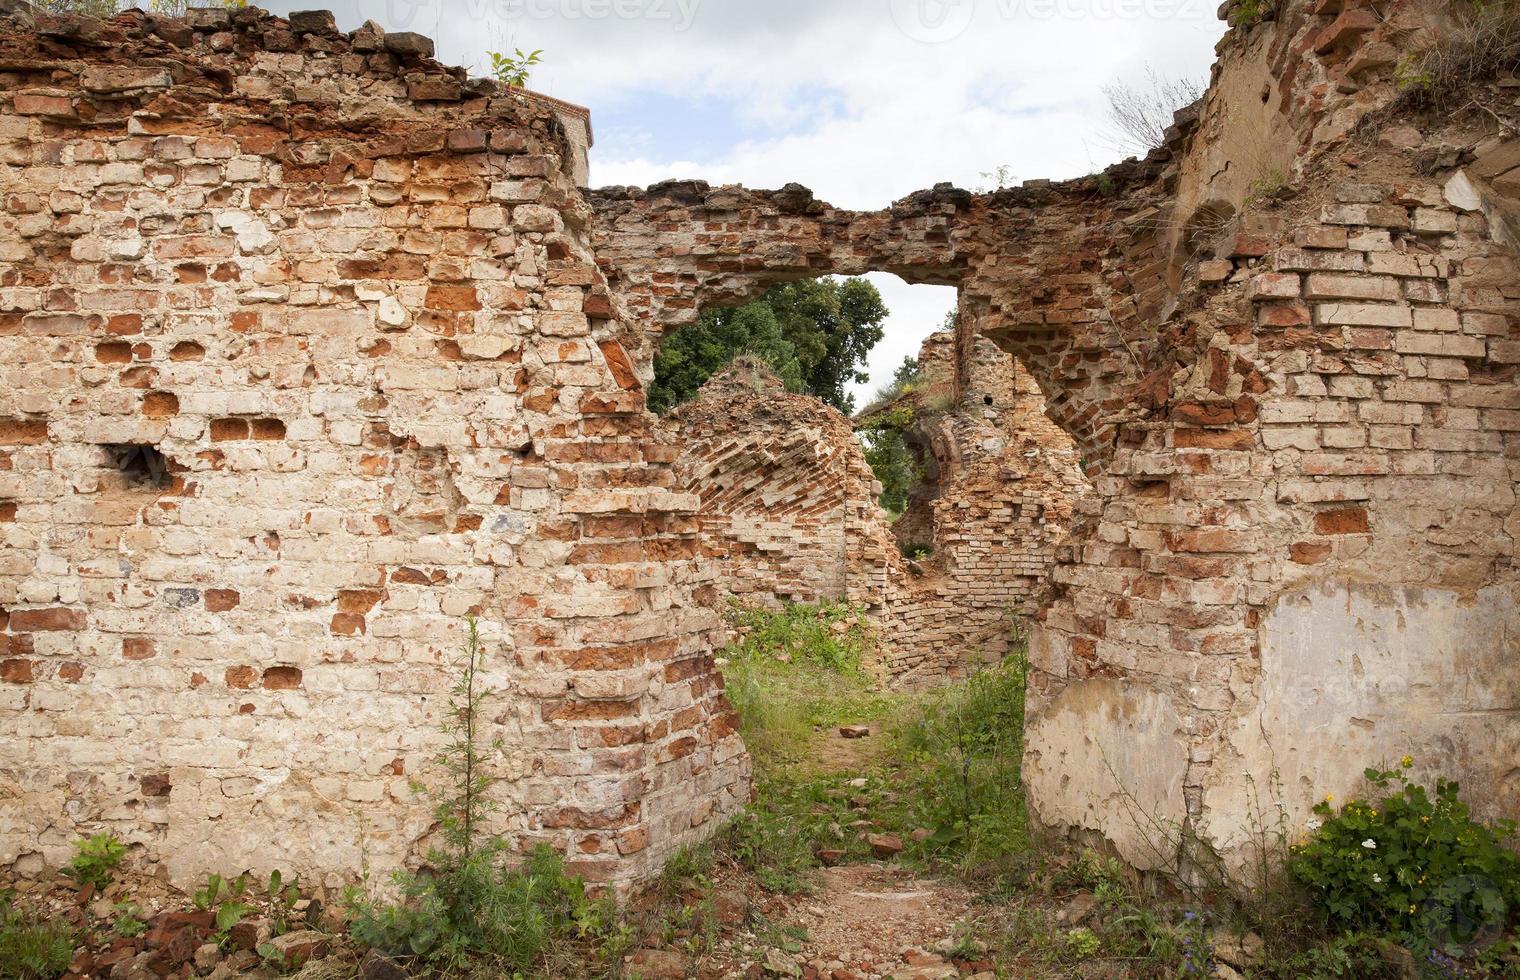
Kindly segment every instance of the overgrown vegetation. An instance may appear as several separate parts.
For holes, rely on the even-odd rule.
[[[1143,155],[1161,146],[1177,111],[1197,101],[1204,94],[1205,86],[1194,80],[1169,78],[1147,65],[1145,82],[1137,86],[1115,81],[1103,86],[1110,128],[1104,139],[1114,151]]]
[[[790,391],[814,395],[847,415],[853,413],[854,399],[847,389],[852,384],[869,378],[863,368],[870,350],[881,340],[887,311],[876,288],[864,278],[825,278],[773,286],[759,300],[738,308],[705,310],[698,323],[670,334],[662,342],[655,361],[655,380],[649,395],[649,407],[662,413],[693,397],[707,380],[740,354],[751,353],[769,364]]]
[[[1520,4],[1512,0],[1486,0],[1486,2],[1454,3],[1451,9],[1453,24],[1433,34],[1433,43],[1424,49],[1408,54],[1398,65],[1395,76],[1407,104],[1452,110],[1473,97],[1475,87],[1499,75],[1520,70]]]
[[[93,885],[98,891],[110,884],[115,872],[126,855],[126,846],[112,833],[99,833],[75,843],[75,855],[62,873],[82,885]]]
[[[509,87],[518,88],[525,88],[532,71],[542,61],[542,48],[525,53],[520,47],[511,54],[495,51],[488,52],[491,64],[491,74],[499,82]]]
[[[49,920],[18,903],[13,891],[0,891],[0,976],[17,980],[54,980],[65,972],[71,959],[74,943],[73,932],[65,922],[55,919]]]
[[[393,884],[403,897],[394,902],[357,892],[349,894],[349,927],[355,940],[436,974],[453,975],[482,971],[509,975],[548,972],[547,961],[566,946],[611,934],[616,917],[610,904],[590,899],[581,880],[567,875],[561,857],[542,845],[516,861],[506,838],[489,832],[485,824],[494,806],[490,793],[493,781],[485,761],[481,735],[482,705],[494,693],[484,685],[484,655],[476,622],[467,619],[465,644],[441,730],[446,742],[435,760],[442,777],[439,785],[416,784],[417,791],[431,798],[441,842],[429,852],[426,870],[395,873]]]
[[[1419,953],[1459,957],[1496,939],[1520,918],[1520,857],[1505,844],[1516,833],[1513,819],[1489,824],[1473,820],[1456,783],[1437,779],[1433,793],[1407,776],[1413,760],[1407,756],[1398,769],[1366,769],[1366,780],[1381,794],[1378,800],[1355,799],[1336,809],[1329,799],[1315,806],[1315,830],[1305,842],[1295,847],[1290,866],[1294,876],[1309,888],[1321,913],[1332,927],[1389,934]]]
[[[796,605],[777,612],[737,608],[732,615],[744,638],[725,652],[724,676],[757,770],[758,801],[727,830],[724,851],[753,872],[765,888],[789,893],[808,889],[811,871],[822,864],[870,858],[872,852],[865,833],[849,827],[868,815],[874,830],[899,836],[906,860],[984,881],[1023,872],[1028,846],[1019,768],[1022,749],[1024,663],[1019,655],[924,697],[875,691],[859,664],[874,640],[849,607]],[[869,725],[881,732],[874,748],[844,767],[819,757],[820,745],[840,725]]]
[[[1248,828],[1253,842],[1246,891],[1185,831],[1139,813],[1164,861],[1189,853],[1198,864],[1163,890],[1113,857],[1040,845],[1026,815],[1021,782],[1025,665],[1021,654],[923,695],[874,692],[859,665],[872,639],[846,607],[794,606],[778,611],[735,610],[743,639],[727,650],[724,671],[756,764],[757,800],[724,831],[716,855],[749,870],[764,889],[787,894],[809,891],[822,865],[877,860],[867,834],[890,834],[901,844],[900,863],[967,881],[989,900],[965,938],[992,951],[1004,976],[1102,976],[1148,978],[1244,976],[1269,980],[1398,977],[1520,977],[1520,945],[1514,934],[1520,859],[1506,848],[1513,826],[1474,822],[1450,782],[1428,790],[1407,780],[1408,767],[1367,772],[1378,802],[1323,803],[1312,835],[1289,852],[1285,809],[1271,801],[1253,806]],[[848,743],[829,737],[837,724],[871,724],[875,746],[844,758],[829,755]],[[1275,776],[1261,794],[1280,800]]]
[[[859,433],[866,458],[876,479],[883,486],[877,502],[894,521],[907,507],[913,486],[922,480],[922,472],[903,436],[903,431],[913,420],[911,411],[903,406],[896,410],[869,416]],[[921,370],[916,358],[906,357],[894,372],[892,379],[873,394],[870,406],[883,406],[914,390],[921,381]]]

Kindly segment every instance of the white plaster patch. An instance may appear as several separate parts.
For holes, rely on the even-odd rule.
[[[1275,829],[1280,800],[1289,830],[1297,834],[1315,803],[1331,794],[1342,800],[1364,790],[1363,770],[1372,765],[1394,765],[1406,754],[1414,756],[1416,777],[1455,776],[1479,817],[1520,813],[1520,672],[1515,643],[1520,636],[1520,607],[1512,590],[1494,586],[1469,597],[1447,590],[1325,580],[1281,598],[1261,627],[1261,677],[1254,692],[1239,692],[1248,706],[1226,730],[1227,745],[1217,755],[1205,788],[1201,834],[1227,854],[1250,840],[1253,816]]]
[[[1032,806],[1043,823],[1101,831],[1128,862],[1141,869],[1169,868],[1174,854],[1166,839],[1185,817],[1183,786],[1188,754],[1184,725],[1168,695],[1137,682],[1101,678],[1073,682],[1029,721],[1023,774]]]

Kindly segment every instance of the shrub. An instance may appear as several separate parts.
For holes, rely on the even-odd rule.
[[[1104,86],[1103,92],[1108,104],[1110,131],[1104,138],[1115,151],[1146,153],[1163,145],[1166,132],[1172,124],[1177,111],[1197,101],[1204,93],[1204,86],[1193,80],[1168,78],[1147,65],[1145,86],[1132,86],[1116,81]]]
[[[1512,820],[1488,824],[1473,821],[1454,781],[1437,780],[1433,794],[1407,777],[1413,761],[1406,756],[1398,770],[1366,769],[1366,779],[1384,793],[1376,804],[1356,798],[1337,810],[1329,798],[1314,808],[1319,822],[1306,842],[1293,846],[1289,869],[1310,889],[1329,922],[1342,928],[1379,930],[1401,934],[1418,947],[1465,947],[1492,930],[1494,937],[1520,910],[1520,857],[1503,845],[1516,831]]]
[[[526,86],[532,71],[541,61],[542,49],[526,52],[519,48],[511,55],[495,51],[488,52],[491,62],[491,72],[495,79],[507,87],[522,88]]]
[[[557,941],[573,936],[601,936],[613,922],[611,906],[588,899],[582,880],[567,875],[561,857],[542,844],[529,853],[519,867],[514,867],[506,839],[484,833],[482,825],[492,806],[486,794],[493,782],[481,760],[479,723],[482,703],[494,693],[482,685],[483,653],[475,620],[467,619],[466,640],[458,673],[441,729],[447,741],[436,760],[445,777],[443,786],[432,790],[416,787],[435,801],[434,816],[444,843],[430,851],[425,872],[398,872],[393,879],[403,899],[396,904],[353,893],[348,896],[349,925],[354,939],[385,954],[414,958],[431,971],[448,975],[477,965],[489,971],[526,972],[541,964]]]
[[[1455,5],[1453,25],[1434,34],[1429,46],[1402,59],[1396,70],[1395,79],[1407,103],[1442,108],[1461,103],[1471,98],[1473,86],[1520,67],[1520,4],[1509,0],[1494,0],[1467,6]]]
[[[32,912],[16,905],[13,892],[0,892],[0,976],[22,980],[52,980],[65,972],[72,957],[73,937],[67,924],[59,920],[44,920]]]
[[[92,885],[101,890],[111,883],[114,872],[125,856],[126,846],[113,833],[100,833],[75,843],[75,855],[62,873],[82,885]]]

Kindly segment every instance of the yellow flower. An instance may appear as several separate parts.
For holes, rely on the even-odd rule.
[[[1409,905],[1409,914],[1414,914],[1417,910],[1415,905]]]
[[[1328,794],[1326,798],[1326,803],[1332,803],[1335,798],[1333,794]]]
[[[1412,756],[1406,754],[1401,761],[1401,766],[1406,769],[1411,768],[1413,764]]]

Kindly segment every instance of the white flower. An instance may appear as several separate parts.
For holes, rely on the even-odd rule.
[[[1361,847],[1371,850],[1375,850],[1377,846],[1375,840],[1369,838],[1361,843]]]
[[[1372,876],[1373,883],[1382,883],[1382,879],[1380,875],[1375,872]]]
[[[1316,831],[1322,827],[1322,822],[1317,818],[1310,818],[1306,823],[1306,829],[1311,832]]]

